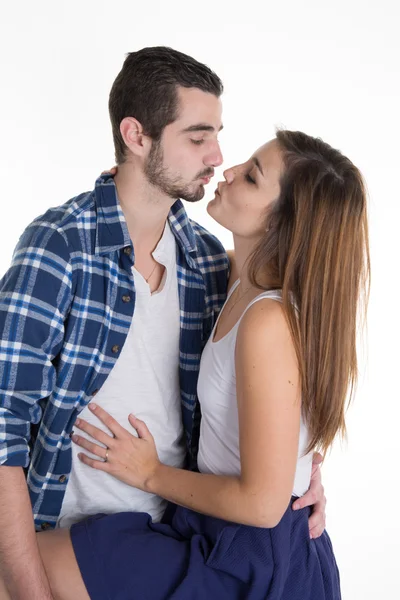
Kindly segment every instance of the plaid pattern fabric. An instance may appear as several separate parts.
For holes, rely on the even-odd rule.
[[[79,196],[39,217],[23,233],[15,250],[11,267],[0,281],[0,464],[25,467],[37,530],[55,526],[71,469],[71,442],[69,436],[78,415],[105,381],[117,359],[126,338],[134,314],[135,292],[132,271],[134,252],[124,217],[118,202],[113,177],[104,174],[97,181],[93,191]],[[182,203],[178,200],[172,207],[168,218],[176,241],[181,328],[180,345],[180,380],[183,422],[187,440],[188,457],[191,468],[195,468],[196,462],[200,417],[196,391],[201,352],[225,299],[228,273],[228,259],[222,246],[217,239],[187,217]]]

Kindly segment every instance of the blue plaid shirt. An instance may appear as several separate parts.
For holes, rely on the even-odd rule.
[[[97,180],[94,191],[79,196],[39,217],[23,232],[15,251],[11,267],[0,282],[0,464],[25,467],[36,527],[43,530],[54,526],[58,518],[71,469],[71,442],[69,436],[77,416],[101,387],[117,360],[128,333],[134,312],[135,292],[133,275],[134,251],[112,177],[106,174]],[[200,416],[196,390],[201,352],[225,299],[228,273],[228,261],[225,251],[217,239],[187,217],[183,204],[179,200],[172,206],[168,219],[175,238],[181,324],[180,347],[180,381],[182,410],[190,467],[196,464]]]

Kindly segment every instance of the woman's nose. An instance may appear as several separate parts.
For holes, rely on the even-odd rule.
[[[227,183],[230,184],[234,180],[235,174],[233,166],[232,168],[226,169],[223,173],[223,175]]]

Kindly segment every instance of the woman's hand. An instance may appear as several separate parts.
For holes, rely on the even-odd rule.
[[[101,444],[90,441],[74,433],[70,438],[77,444],[103,460],[90,459],[84,452],[78,454],[81,461],[90,467],[107,472],[128,485],[147,492],[147,483],[154,475],[160,464],[154,440],[145,423],[130,414],[128,418],[129,422],[136,431],[139,437],[134,436],[122,426],[104,410],[91,402],[88,407],[112,433],[113,437],[82,419],[76,419],[76,426]]]
[[[116,175],[118,171],[118,167],[117,166],[113,166],[111,169],[103,171],[102,172],[101,174],[107,174],[109,173],[114,176]]]

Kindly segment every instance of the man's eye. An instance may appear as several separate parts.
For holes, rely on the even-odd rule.
[[[204,143],[204,139],[196,140],[192,139],[190,140],[193,144],[198,145],[200,145]]]
[[[246,181],[250,183],[255,184],[255,180],[250,176],[251,175],[247,173],[245,176]]]

